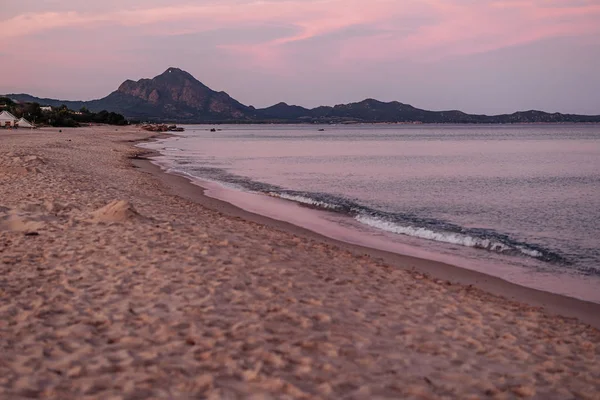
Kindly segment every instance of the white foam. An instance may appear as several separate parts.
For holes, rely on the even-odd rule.
[[[522,246],[517,246],[517,249],[524,254],[532,257],[537,258],[541,257],[544,255],[539,251],[527,248]]]
[[[339,206],[320,201],[308,197],[297,195],[292,195],[284,193],[279,193],[269,192],[268,195],[274,197],[276,197],[304,204],[311,205],[317,207],[328,209],[339,209]]]
[[[478,238],[459,233],[451,232],[436,232],[427,228],[410,226],[404,226],[376,217],[359,215],[354,218],[359,222],[366,225],[392,233],[399,234],[430,240],[469,247],[485,249],[498,252],[503,252],[512,250],[512,248],[500,242],[487,239]],[[528,254],[534,257],[540,256],[540,252],[536,252],[538,255]],[[526,253],[522,249],[518,249]]]

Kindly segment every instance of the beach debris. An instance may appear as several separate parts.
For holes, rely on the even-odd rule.
[[[143,218],[133,207],[130,202],[123,200],[114,200],[103,207],[91,213],[91,220],[94,222],[124,222],[136,219]]]

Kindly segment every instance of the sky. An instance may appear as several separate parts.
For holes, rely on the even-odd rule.
[[[265,107],[282,101],[307,107],[338,104],[373,98],[384,101],[394,100],[431,110],[459,109],[466,112],[493,114],[535,109],[553,112],[600,114],[600,0],[155,0],[1,0],[0,5],[0,93],[23,93],[66,100],[89,100],[106,96],[126,80],[154,77],[172,66],[184,69],[214,90],[223,90],[244,104]]]

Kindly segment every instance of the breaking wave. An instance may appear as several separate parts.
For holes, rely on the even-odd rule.
[[[339,210],[340,206],[322,201],[316,200],[312,198],[300,195],[296,195],[284,193],[269,192],[268,195],[272,197],[276,197],[292,201],[317,208],[329,210]]]
[[[433,219],[423,218],[408,214],[390,213],[374,209],[361,205],[350,200],[322,193],[312,193],[283,190],[270,190],[264,194],[295,202],[313,208],[345,214],[352,217],[358,222],[366,226],[387,232],[428,240],[485,250],[501,254],[525,256],[551,262],[560,261],[564,262],[563,258],[557,254],[536,245],[520,242],[506,235],[487,229],[468,229],[443,221]]]
[[[537,250],[531,249],[521,245],[512,246],[494,239],[474,237],[467,234],[451,232],[437,232],[424,227],[406,226],[401,225],[379,218],[359,215],[354,218],[361,223],[385,231],[429,240],[475,248],[502,253],[508,253],[518,251],[524,255],[536,258],[543,258],[543,253]]]
[[[490,229],[466,228],[446,221],[423,217],[408,213],[392,213],[372,208],[350,199],[330,194],[288,190],[278,186],[255,181],[238,175],[232,174],[221,168],[203,167],[180,168],[186,166],[185,160],[178,160],[179,168],[172,169],[189,176],[209,180],[237,190],[258,193],[294,202],[307,207],[343,214],[353,218],[359,223],[372,228],[391,233],[462,246],[503,254],[529,257],[548,262],[570,263],[558,254],[535,244],[525,243],[512,238],[507,235]]]

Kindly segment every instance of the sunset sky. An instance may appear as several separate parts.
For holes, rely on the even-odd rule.
[[[600,114],[600,0],[223,0],[215,1],[153,0],[108,0],[100,1],[62,0],[2,0],[0,7],[0,93],[27,93],[41,97],[82,100],[104,97],[126,79],[137,79],[158,75],[171,66],[182,68],[213,89],[225,91],[243,103],[260,107],[283,101],[304,106],[330,105],[360,100],[371,97],[386,101],[396,100],[429,109],[460,109],[467,112],[498,113],[529,109],[592,114]]]

